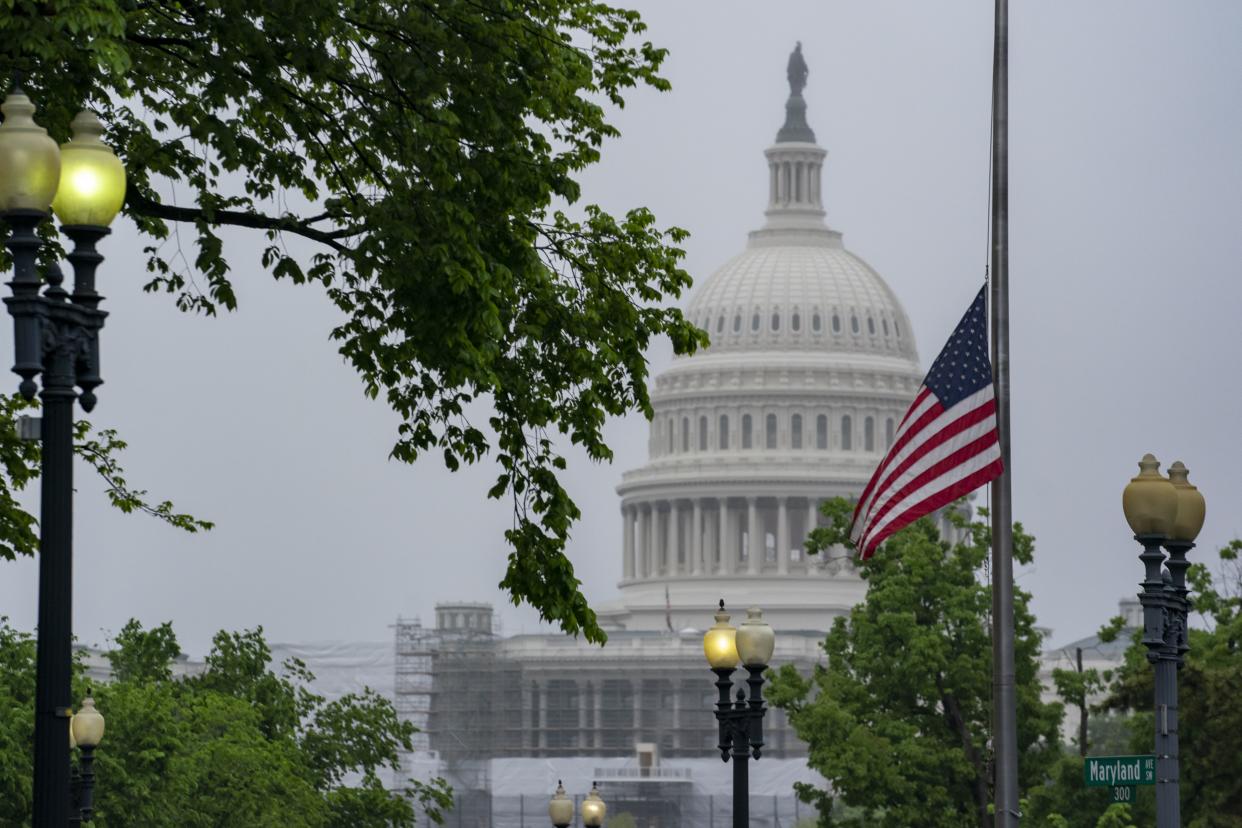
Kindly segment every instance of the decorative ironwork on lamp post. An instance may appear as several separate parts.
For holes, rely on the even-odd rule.
[[[704,635],[704,650],[711,669],[717,676],[716,684],[719,694],[715,712],[719,725],[719,747],[723,761],[733,760],[733,828],[749,828],[749,799],[748,762],[750,758],[760,759],[763,743],[762,723],[766,708],[762,694],[763,676],[774,650],[774,631],[762,618],[759,608],[749,608],[747,620],[736,629],[728,623],[730,618],[721,599],[714,625]],[[733,672],[740,661],[749,674],[746,680],[750,693],[738,688],[735,700],[731,698]]]
[[[1159,462],[1149,453],[1139,462],[1140,472],[1123,491],[1123,509],[1127,520],[1143,550],[1140,557],[1146,571],[1139,598],[1144,610],[1143,644],[1148,648],[1147,658],[1156,672],[1154,689],[1157,828],[1180,828],[1179,706],[1177,673],[1189,648],[1187,628],[1190,603],[1186,586],[1187,555],[1204,523],[1205,499],[1188,480],[1188,469],[1179,461],[1171,465],[1168,479],[1159,473]]]
[[[74,401],[90,412],[100,383],[98,335],[107,314],[98,308],[101,298],[95,288],[95,271],[103,259],[95,248],[123,203],[126,177],[121,162],[100,139],[104,128],[93,114],[83,111],[71,122],[72,140],[59,147],[33,119],[36,107],[16,85],[0,107],[5,119],[0,126],[0,216],[11,230],[6,243],[13,262],[12,296],[3,299],[15,324],[15,371],[21,378],[19,392],[29,401],[38,391],[42,404],[41,495],[34,764],[34,826],[66,826],[70,816],[70,764],[68,750],[71,708],[73,427]],[[54,264],[40,272],[41,239],[36,231],[48,218],[53,210],[74,246],[68,257],[75,273],[72,294],[64,288],[61,269]],[[41,392],[34,379],[41,374]]]

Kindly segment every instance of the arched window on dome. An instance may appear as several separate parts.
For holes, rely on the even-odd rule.
[[[868,452],[875,452],[875,424],[873,416],[867,416],[864,422],[864,450]]]
[[[777,448],[777,416],[773,413],[768,413],[765,419],[765,445],[767,449],[773,449]]]
[[[716,328],[716,332],[719,333],[723,332],[725,321],[724,316],[720,315],[718,318]]]
[[[856,335],[860,333],[860,325],[857,315],[851,315],[851,327],[852,333],[856,334]]]
[[[832,327],[833,333],[840,333],[841,329],[841,322],[840,318],[838,314],[834,313],[832,319]]]
[[[721,415],[719,419],[719,448],[726,451],[729,447],[729,419],[727,415]]]
[[[668,453],[671,454],[674,452],[674,440],[675,436],[674,431],[674,421],[670,417],[667,421],[667,439]]]
[[[751,325],[752,331],[757,332],[760,327],[760,314],[757,312],[752,315],[752,323]]]
[[[886,448],[891,448],[895,438],[895,426],[894,419],[890,417],[886,421]]]
[[[852,418],[848,415],[844,415],[841,420],[841,449],[847,451],[852,450]]]
[[[885,336],[889,336],[889,326],[887,318],[882,318],[882,329]]]
[[[773,312],[771,319],[771,326],[773,331],[779,331],[780,327],[780,317],[779,313]]]
[[[800,329],[800,317],[798,313],[794,312],[791,318],[791,330],[797,333]]]
[[[752,432],[752,417],[748,414],[744,414],[742,418],[742,449],[749,449],[753,447]]]
[[[690,423],[688,418],[683,417],[681,425],[682,431],[682,452],[689,452],[690,448]]]
[[[869,316],[867,319],[867,325],[869,334],[873,336],[876,334],[876,328],[874,318]]]
[[[819,314],[815,313],[812,318],[812,327],[813,331],[817,333],[820,332],[822,326],[821,323],[821,318]]]
[[[791,418],[790,435],[792,449],[802,449],[802,416],[799,414],[793,414]]]
[[[742,318],[740,313],[735,315],[733,322],[733,332],[738,333],[741,329],[741,324]]]
[[[699,421],[699,432],[698,447],[700,451],[706,451],[708,447],[708,420],[706,416],[700,416]]]
[[[898,320],[894,319],[894,328],[895,334],[899,339],[902,335],[900,326]]]
[[[817,416],[816,427],[816,448],[820,450],[826,450],[828,447],[828,417],[822,414]]]

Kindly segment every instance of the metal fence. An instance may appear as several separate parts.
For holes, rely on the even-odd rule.
[[[603,789],[602,794],[608,805],[607,826],[624,815],[629,815],[635,828],[730,828],[732,817],[732,796],[715,796],[690,794],[627,799],[617,799]],[[546,828],[550,825],[547,810],[548,796],[495,796],[481,792],[462,795],[455,798],[453,809],[444,815],[443,828]],[[813,808],[790,796],[751,796],[749,826],[753,828],[795,828],[801,820],[814,818]],[[425,817],[418,822],[419,828],[435,826]],[[576,820],[573,828],[579,828],[580,822]]]

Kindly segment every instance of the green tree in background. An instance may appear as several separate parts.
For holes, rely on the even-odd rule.
[[[0,76],[20,71],[50,133],[62,140],[73,112],[85,104],[97,110],[130,174],[125,212],[150,239],[148,290],[169,292],[183,309],[210,314],[237,306],[233,280],[265,270],[278,279],[318,285],[344,314],[331,334],[373,398],[382,396],[401,419],[392,456],[403,461],[438,452],[451,470],[491,454],[501,470],[488,495],[512,498],[514,517],[504,589],[568,631],[604,640],[563,549],[579,510],[562,484],[559,437],[578,445],[596,462],[612,458],[601,431],[606,417],[636,410],[651,416],[644,352],[654,335],[668,335],[677,353],[690,352],[707,338],[667,304],[691,283],[681,265],[683,230],[659,228],[650,212],[640,207],[618,217],[580,200],[579,172],[599,159],[603,141],[618,134],[605,111],[638,85],[668,89],[658,72],[666,53],[639,38],[646,28],[637,13],[590,0],[373,0],[300,0],[296,2],[89,0],[11,0],[0,12]],[[245,228],[265,240],[259,261],[239,262],[226,254],[223,228]],[[195,249],[163,244],[178,224]]]
[[[846,617],[837,618],[823,646],[828,660],[807,678],[788,665],[777,672],[770,695],[773,704],[787,712],[791,725],[809,747],[809,765],[831,782],[831,792],[804,785],[798,790],[804,800],[817,805],[823,826],[955,828],[992,825],[990,769],[991,690],[990,588],[981,575],[991,539],[985,525],[973,524],[968,542],[954,546],[944,541],[930,520],[923,520],[895,535],[860,571],[867,584],[867,598]],[[1059,751],[1060,704],[1041,702],[1039,675],[1040,640],[1025,592],[1015,590],[1015,655],[1020,761],[1023,788],[1042,781]],[[807,545],[820,550],[844,540],[850,505],[839,499],[824,507],[833,524],[818,530]],[[1033,558],[1033,539],[1015,525],[1015,558],[1026,564]],[[849,809],[834,808],[836,798]]]
[[[408,783],[409,798],[389,793],[382,782],[398,768],[398,751],[410,749],[411,725],[399,721],[390,702],[368,690],[329,702],[306,688],[313,676],[296,660],[276,674],[261,630],[217,634],[203,674],[176,680],[171,667],[180,650],[169,624],[146,630],[131,620],[116,638],[116,648],[108,654],[116,680],[90,689],[107,720],[106,736],[97,754],[96,815],[93,824],[105,828],[209,828],[215,826],[307,826],[327,828],[401,828],[415,825],[415,803],[437,823],[452,800],[441,779],[431,784]],[[0,622],[0,826],[28,826],[31,803],[34,651],[33,640]],[[74,684],[77,697],[87,693],[80,670]]]
[[[1217,576],[1202,562],[1192,566],[1188,574],[1192,600],[1201,622],[1189,629],[1190,649],[1179,675],[1179,718],[1182,821],[1189,828],[1242,828],[1242,752],[1239,748],[1242,718],[1236,701],[1242,696],[1242,567],[1238,560],[1242,541],[1234,540],[1220,550]],[[1151,754],[1153,747],[1153,671],[1137,631],[1115,676],[1104,676],[1110,692],[1092,720],[1107,723],[1099,737],[1093,736],[1091,754],[1104,755],[1116,753]],[[1103,824],[1104,817],[1131,820],[1137,825],[1154,825],[1154,788],[1139,785],[1135,805],[1122,812],[1119,805],[1108,810],[1106,789],[1083,786],[1082,760],[1074,756],[1061,759],[1045,784],[1029,791],[1029,815],[1034,825],[1088,828]],[[1101,640],[1111,641],[1123,630],[1122,618],[1116,618],[1100,631]],[[1116,745],[1118,734],[1125,740]],[[1109,824],[1131,825],[1128,821]]]
[[[1189,629],[1189,651],[1178,675],[1182,823],[1189,828],[1242,828],[1242,704],[1242,627],[1242,540],[1235,539],[1220,550],[1216,577],[1208,565],[1199,562],[1188,570],[1188,582],[1195,612],[1202,621]],[[1154,675],[1143,645],[1136,639],[1127,654],[1108,702],[1109,707],[1131,715],[1132,750],[1137,753],[1151,753],[1154,727],[1152,707]]]

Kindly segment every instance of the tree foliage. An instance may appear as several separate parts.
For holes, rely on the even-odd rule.
[[[399,720],[391,703],[369,690],[329,701],[307,689],[312,676],[300,662],[288,662],[280,672],[273,672],[270,652],[260,630],[217,634],[204,673],[188,678],[174,678],[172,664],[180,651],[169,623],[148,630],[131,620],[116,638],[116,648],[108,653],[116,680],[90,689],[107,721],[106,737],[97,752],[96,825],[207,828],[223,825],[276,826],[296,825],[329,828],[397,828],[415,825],[416,804],[437,823],[452,799],[441,779],[431,784],[409,783],[406,797],[387,791],[382,781],[398,768],[398,751],[409,750],[413,726]],[[31,800],[34,668],[34,641],[0,622],[0,825],[28,826]],[[75,696],[87,693],[81,669],[75,677]]]
[[[822,825],[948,828],[991,824],[991,692],[990,589],[980,576],[991,540],[985,524],[973,524],[968,542],[952,546],[927,519],[894,535],[862,569],[868,597],[845,617],[837,618],[823,646],[828,659],[807,678],[788,665],[777,672],[770,696],[809,748],[809,764],[830,782],[831,791],[803,785],[799,794],[819,807]],[[1015,590],[1015,661],[1022,785],[1040,782],[1059,750],[1060,705],[1041,702],[1038,673],[1040,642],[1025,592]],[[848,504],[839,500],[826,507],[832,526],[820,530],[809,542],[820,548],[842,542]],[[1015,524],[1015,555],[1023,563],[1031,560],[1034,540]],[[838,798],[848,811],[833,806]]]
[[[21,71],[51,133],[63,138],[72,112],[85,103],[97,109],[130,174],[125,213],[150,237],[147,290],[169,292],[185,310],[210,314],[237,307],[234,274],[263,269],[278,279],[319,285],[345,316],[331,333],[371,397],[383,397],[401,419],[392,455],[405,462],[436,451],[451,470],[491,453],[501,469],[489,496],[512,498],[514,516],[504,588],[571,632],[604,639],[563,550],[579,510],[558,478],[565,465],[557,440],[565,437],[598,462],[612,457],[601,431],[606,417],[636,410],[651,414],[644,352],[653,336],[668,335],[678,353],[691,351],[706,338],[664,301],[688,287],[678,229],[660,229],[646,208],[615,217],[596,205],[581,204],[577,174],[599,159],[602,143],[618,133],[606,115],[634,86],[669,87],[658,73],[666,52],[638,39],[646,28],[637,13],[590,0],[315,0],[151,2],[147,0],[11,0],[0,14],[0,72]],[[221,228],[248,228],[267,239],[260,261],[239,264],[226,255]],[[192,257],[170,241],[178,224],[194,239]],[[475,423],[476,402],[492,412]]]

